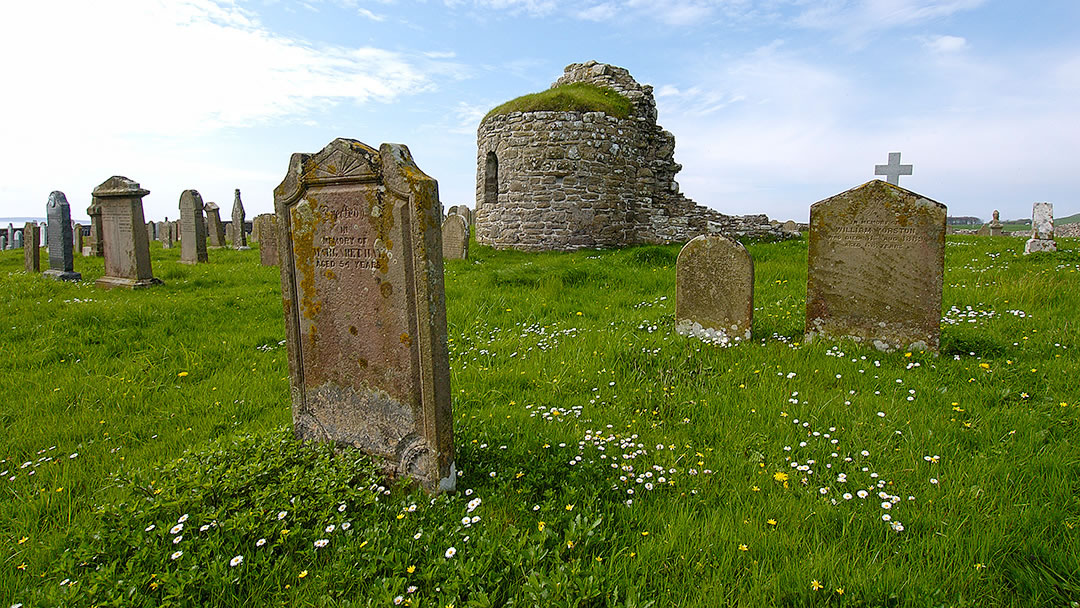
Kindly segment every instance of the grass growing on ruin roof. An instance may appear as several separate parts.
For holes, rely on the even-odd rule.
[[[1048,606],[1080,601],[1080,359],[1075,310],[1080,309],[1080,256],[1077,239],[1059,239],[1059,254],[1019,255],[1023,238],[948,237],[941,353],[882,353],[846,342],[802,345],[807,253],[805,240],[749,245],[756,268],[754,342],[721,350],[673,335],[675,246],[533,255],[472,246],[473,259],[446,263],[446,283],[459,494],[431,500],[422,493],[382,484],[369,458],[299,444],[289,437],[289,393],[277,269],[258,265],[258,251],[211,250],[207,265],[180,266],[177,250],[151,249],[155,274],[167,284],[144,291],[99,291],[89,283],[102,272],[100,259],[76,258],[84,283],[61,283],[21,273],[22,252],[0,252],[0,473],[0,606],[364,606],[368,605],[457,606]]]
[[[629,99],[612,89],[585,83],[570,83],[539,92],[522,96],[504,103],[489,111],[485,118],[516,112],[554,111],[601,112],[620,119],[628,117],[632,108],[632,104]]]

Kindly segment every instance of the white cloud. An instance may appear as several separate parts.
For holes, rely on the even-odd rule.
[[[986,0],[822,0],[811,4],[794,18],[794,24],[804,27],[832,31],[841,39],[859,45],[863,44],[870,33],[901,27],[913,26],[975,9],[985,4]]]
[[[581,19],[593,21],[605,21],[615,17],[617,13],[617,9],[614,3],[610,2],[605,2],[590,7],[577,12],[576,16]]]
[[[967,47],[967,42],[965,38],[956,36],[946,35],[938,35],[936,36],[923,37],[921,40],[924,46],[929,50],[936,53],[951,53],[963,50]]]

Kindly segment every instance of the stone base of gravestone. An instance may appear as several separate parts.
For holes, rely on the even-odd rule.
[[[96,287],[107,289],[116,288],[139,289],[165,284],[162,280],[153,277],[146,279],[130,279],[115,277],[101,277],[95,283]]]
[[[70,281],[80,281],[82,278],[81,273],[73,271],[65,271],[50,269],[43,272],[43,275],[57,280]]]
[[[1055,252],[1058,250],[1056,241],[1047,239],[1036,239],[1032,238],[1025,242],[1024,255],[1040,252]]]

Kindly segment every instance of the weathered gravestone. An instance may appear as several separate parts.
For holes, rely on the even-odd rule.
[[[1003,226],[1000,221],[999,216],[999,210],[994,210],[992,214],[992,220],[988,226],[990,235],[995,237],[1002,236],[1002,232]]]
[[[457,214],[450,214],[442,224],[442,259],[468,259],[469,230],[466,218]]]
[[[40,249],[38,244],[40,241],[40,227],[35,223],[26,223],[23,230],[24,238],[24,267],[27,272],[40,272]]]
[[[6,230],[4,233],[0,233],[0,250],[7,250],[7,235]]]
[[[23,235],[22,231],[15,231],[13,239],[14,249],[23,249]]]
[[[286,322],[295,432],[301,438],[351,445],[386,459],[387,473],[415,478],[429,491],[453,490],[456,480],[452,427],[438,191],[437,182],[418,169],[405,145],[383,144],[378,151],[356,140],[336,139],[317,154],[292,154],[287,175],[275,191],[283,301]]]
[[[1057,245],[1055,240],[1053,221],[1053,204],[1048,202],[1037,202],[1033,204],[1032,231],[1030,239],[1026,242],[1024,251],[1025,255],[1035,252],[1057,252]]]
[[[14,249],[14,235],[15,231],[13,223],[9,223],[9,224],[5,232],[5,245],[2,249]]]
[[[990,236],[991,234],[989,226],[984,224],[974,233],[978,236]]]
[[[797,223],[792,220],[787,220],[782,226],[782,231],[787,234],[793,234],[800,233],[800,231]]]
[[[702,235],[691,240],[683,247],[677,259],[676,278],[676,307],[675,320],[677,333],[720,345],[727,345],[735,341],[748,340],[751,336],[754,274],[752,258],[742,244],[719,235]]]
[[[162,244],[163,249],[170,249],[172,248],[174,236],[173,231],[173,225],[166,217],[164,222],[160,226],[158,232],[159,238]]]
[[[181,195],[179,203],[180,214],[181,250],[180,262],[187,264],[206,263],[208,259],[206,240],[206,227],[203,215],[203,203],[201,195],[195,190],[185,190]]]
[[[73,251],[81,255],[83,248],[83,242],[84,238],[82,225],[75,223],[73,230]]]
[[[58,280],[77,281],[81,280],[81,274],[73,270],[73,235],[71,230],[63,228],[71,226],[70,211],[70,206],[63,192],[54,190],[50,195],[47,204],[47,215],[49,222],[53,229],[49,231],[48,239],[49,269],[44,272],[45,275]]]
[[[262,265],[273,266],[279,264],[279,255],[277,238],[278,222],[275,214],[262,214],[253,219],[253,233],[257,231],[259,234],[259,238],[258,242],[259,246],[260,262]]]
[[[148,241],[152,242],[157,240],[157,228],[154,221],[149,221],[146,225]]]
[[[232,245],[234,249],[243,250],[250,249],[247,245],[245,222],[245,211],[242,203],[239,189],[235,189],[233,206],[231,216]]]
[[[908,190],[876,179],[865,184],[812,205],[809,238],[806,339],[809,343],[818,334],[833,338],[848,337],[873,343],[880,350],[903,348],[936,350],[939,345],[941,304],[943,281],[946,206]]]
[[[93,204],[100,207],[101,222],[104,246],[104,275],[96,281],[96,285],[105,288],[121,287],[132,288],[141,288],[163,283],[153,276],[143,213],[142,198],[150,192],[141,188],[138,183],[121,176],[113,176],[93,190]]]
[[[226,247],[225,231],[220,218],[219,206],[213,202],[207,202],[204,206],[207,223],[207,230],[210,248]]]
[[[91,226],[88,251],[84,250],[83,254],[87,256],[96,257],[100,257],[104,255],[104,241],[101,218],[101,210],[100,205],[92,201],[90,206],[88,207],[87,212],[91,219]]]

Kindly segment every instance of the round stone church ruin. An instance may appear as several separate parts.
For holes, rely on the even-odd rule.
[[[784,237],[779,227],[771,225],[767,215],[729,216],[695,203],[680,192],[675,177],[681,166],[674,161],[675,136],[658,125],[652,86],[638,84],[625,68],[590,61],[571,64],[546,93],[556,94],[576,82],[595,86],[591,90],[629,106],[629,112],[595,110],[585,104],[582,110],[556,111],[529,108],[517,110],[523,97],[498,107],[483,119],[478,129],[477,184],[475,231],[477,242],[501,249],[569,251],[579,249],[684,242],[703,234],[721,233],[727,236]]]

